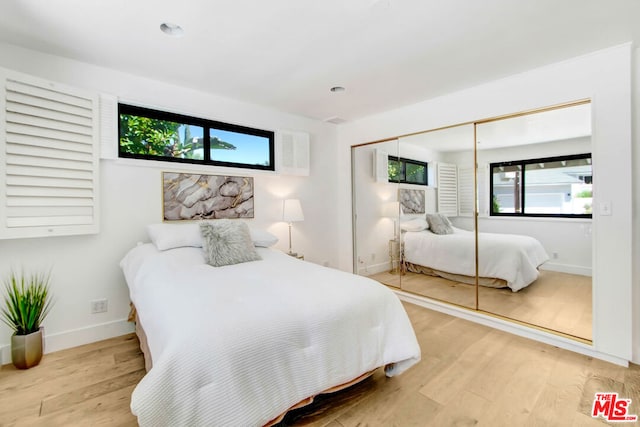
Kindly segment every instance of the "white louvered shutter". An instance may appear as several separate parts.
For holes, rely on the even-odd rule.
[[[0,119],[0,176],[3,182],[0,186],[0,239],[86,234],[99,232],[98,180],[99,174],[98,97],[76,89],[38,79],[8,70],[0,69],[2,88]]]
[[[458,216],[457,177],[457,168],[455,164],[438,163],[437,168],[437,192],[438,212],[447,216]]]
[[[462,217],[472,217],[474,212],[474,175],[473,177],[474,170],[472,167],[458,168],[457,178],[458,182],[458,215]]]
[[[276,156],[279,161],[276,169],[278,173],[285,175],[309,176],[310,172],[310,137],[308,133],[291,131],[278,131]]]
[[[488,217],[490,213],[489,210],[490,206],[490,202],[489,175],[489,164],[484,164],[478,168],[477,172],[478,204],[478,215],[481,217]]]

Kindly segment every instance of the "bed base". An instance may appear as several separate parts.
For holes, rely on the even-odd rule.
[[[471,285],[475,285],[475,277],[450,273],[437,270],[422,265],[405,262],[405,267],[407,271],[416,273],[445,278],[445,279]],[[495,278],[479,277],[478,284],[482,286],[494,288],[508,288],[506,280]]]

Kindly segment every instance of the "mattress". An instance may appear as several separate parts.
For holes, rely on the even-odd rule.
[[[537,279],[539,275],[538,267],[549,259],[548,255],[539,241],[530,236],[492,233],[478,233],[478,276],[485,278],[502,279],[513,292],[517,291],[529,285]],[[409,263],[415,264],[451,274],[475,277],[475,232],[454,228],[454,234],[438,235],[428,230],[404,233],[404,260]]]
[[[202,248],[179,248],[160,252],[150,243],[133,248],[121,262],[138,318],[143,325],[153,366],[132,393],[131,408],[141,426],[163,426],[264,425],[304,399],[341,384],[348,383],[383,365],[388,376],[398,375],[420,360],[420,349],[408,317],[396,295],[385,287],[372,280],[302,261],[268,248],[256,248],[262,260],[216,268],[204,264]]]

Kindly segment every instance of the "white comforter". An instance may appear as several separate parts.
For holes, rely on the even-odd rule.
[[[515,292],[527,286],[537,279],[539,274],[538,267],[550,258],[538,240],[529,236],[520,235],[485,233],[479,233],[478,242],[478,250],[479,258],[478,273],[480,277],[496,278],[505,280],[509,288]],[[408,232],[404,234],[404,254],[406,262],[421,265],[445,272],[475,277],[475,236],[473,232],[454,228],[454,234],[444,235],[438,235],[427,230],[419,232]]]
[[[275,250],[257,248],[263,260],[217,268],[204,264],[202,248],[181,248],[160,252],[150,243],[133,248],[121,262],[133,302],[146,333],[154,366],[136,387],[132,396],[131,407],[141,426],[256,426],[265,424],[301,400],[334,386],[347,382],[374,368],[394,363],[386,372],[388,376],[397,375],[419,361],[420,351],[412,326],[397,296],[385,287],[371,280],[295,259]]]

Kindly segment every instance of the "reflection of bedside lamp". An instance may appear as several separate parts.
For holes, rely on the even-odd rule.
[[[300,222],[304,220],[304,217],[300,202],[298,199],[285,199],[283,205],[283,221],[288,222],[289,230],[289,250],[288,254],[294,256],[298,254],[292,252],[291,235],[292,222]]]
[[[382,216],[385,217],[392,218],[394,225],[394,235],[393,239],[397,241],[397,219],[399,218],[400,208],[398,200],[393,202],[389,202],[385,203],[382,207]]]

